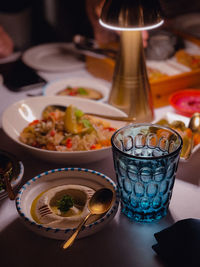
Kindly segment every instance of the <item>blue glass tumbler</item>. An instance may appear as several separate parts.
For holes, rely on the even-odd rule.
[[[111,139],[114,163],[119,191],[121,196],[122,212],[131,219],[140,222],[151,222],[160,219],[166,215],[167,213],[171,197],[182,146],[182,139],[177,132],[169,128],[154,124],[131,124],[116,131]]]

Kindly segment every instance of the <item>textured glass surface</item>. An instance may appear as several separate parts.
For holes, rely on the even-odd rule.
[[[122,208],[122,212],[132,219],[141,222],[151,222],[160,219],[166,215],[172,194],[175,176],[179,160],[182,143],[181,137],[177,133],[170,129],[159,126],[147,124],[136,124],[122,128],[113,135],[112,140],[113,155],[118,185],[121,196]]]

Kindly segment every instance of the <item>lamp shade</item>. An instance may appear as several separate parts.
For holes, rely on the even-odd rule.
[[[154,28],[159,26],[163,23],[162,14],[161,8],[158,0],[105,0],[100,19],[100,23],[105,27],[117,30],[141,30]]]

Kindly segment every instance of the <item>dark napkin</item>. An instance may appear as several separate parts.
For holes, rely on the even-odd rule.
[[[169,266],[180,266],[195,267],[200,266],[200,219],[193,219],[192,218],[188,219],[180,220],[171,226],[159,232],[154,234],[155,237],[158,243],[152,246],[153,249],[164,262]]]

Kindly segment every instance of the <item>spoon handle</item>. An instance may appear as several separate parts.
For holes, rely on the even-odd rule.
[[[66,249],[72,245],[75,239],[82,228],[83,226],[91,215],[93,214],[91,213],[90,212],[78,226],[76,230],[68,240],[64,242],[63,246],[61,247],[64,249]]]
[[[131,117],[114,116],[110,115],[106,115],[100,114],[90,113],[86,112],[85,114],[89,115],[103,118],[113,120],[120,121],[131,122],[135,121],[135,118]]]

